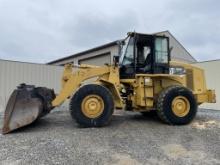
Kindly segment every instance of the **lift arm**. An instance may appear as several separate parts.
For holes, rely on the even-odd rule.
[[[65,67],[63,74],[62,81],[62,88],[60,92],[52,102],[52,106],[55,107],[60,105],[75,92],[82,82],[91,78],[98,77],[108,77],[108,79],[112,79],[109,77],[113,74],[113,70],[114,70],[118,72],[118,68],[114,66],[102,66],[83,65],[84,64],[77,66],[78,70],[74,72],[73,69],[74,66],[71,64],[66,64]],[[115,82],[119,82],[119,77],[117,76],[115,76],[118,80],[114,80]],[[113,82],[109,82],[114,84],[116,84]]]

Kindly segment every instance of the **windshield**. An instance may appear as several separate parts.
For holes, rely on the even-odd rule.
[[[131,38],[130,39],[127,46],[126,50],[124,54],[124,58],[122,62],[122,65],[130,65],[135,62],[133,61],[134,59],[134,38],[133,37]]]
[[[122,64],[122,62],[124,58],[125,53],[130,39],[130,37],[129,37],[125,38],[125,39],[122,45],[121,46],[120,55],[119,64]]]

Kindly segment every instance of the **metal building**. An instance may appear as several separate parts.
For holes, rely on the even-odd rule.
[[[58,93],[61,87],[61,78],[63,70],[63,67],[50,65],[39,64],[29,63],[10,61],[4,60],[0,60],[0,109],[0,113],[3,112],[6,105],[8,99],[13,90],[15,89],[18,84],[24,83],[33,85],[46,87],[54,89],[56,93]]]
[[[88,64],[99,65],[103,65],[106,63],[110,63],[110,65],[113,61],[113,56],[118,54],[119,50],[118,41],[115,41],[104,45],[93,48],[79,53],[69,56],[53,61],[52,61],[47,64],[56,65],[65,65],[63,64],[74,62],[74,64]]]
[[[63,65],[67,63],[73,62],[76,64],[83,64],[81,63],[88,64],[99,65],[103,65],[106,63],[111,64],[113,61],[113,56],[119,54],[119,44],[117,43],[121,40],[117,40],[110,43],[87,50],[79,53],[49,62],[48,64],[57,65]],[[176,38],[168,31],[162,31],[164,32],[159,32],[154,34],[160,35],[164,35],[170,38],[170,48],[172,48],[171,54],[171,58],[174,60],[188,62],[186,63],[191,63],[196,62],[196,59],[191,56],[190,54]]]

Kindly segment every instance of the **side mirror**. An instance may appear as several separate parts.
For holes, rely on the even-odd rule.
[[[119,62],[119,55],[115,55],[114,57],[113,55],[113,61],[115,66],[117,66]]]

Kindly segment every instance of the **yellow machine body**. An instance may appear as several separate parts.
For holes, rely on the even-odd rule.
[[[53,101],[52,104],[54,107],[58,106],[63,103],[66,99],[71,97],[77,89],[82,85],[84,81],[92,78],[97,77],[96,81],[89,83],[94,83],[102,85],[108,88],[111,92],[113,96],[116,108],[122,109],[125,105],[124,101],[120,95],[121,90],[123,90],[123,86],[131,86],[134,90],[133,95],[130,95],[129,98],[133,104],[134,110],[139,111],[147,111],[152,110],[155,106],[155,101],[159,93],[164,89],[170,86],[177,85],[183,86],[188,88],[192,90],[196,98],[198,105],[205,102],[212,103],[216,102],[214,90],[208,90],[206,87],[206,83],[205,79],[204,72],[201,68],[196,67],[192,65],[178,62],[171,62],[171,66],[175,66],[182,67],[186,70],[186,73],[182,75],[160,74],[136,74],[135,79],[120,79],[119,74],[119,68],[116,66],[110,66],[106,65],[101,67],[89,65],[83,65],[79,66],[78,70],[74,72],[73,69],[74,67],[70,64],[65,65],[62,81],[62,89]]]

